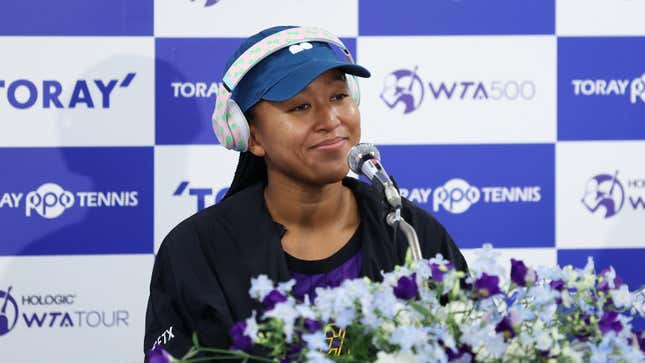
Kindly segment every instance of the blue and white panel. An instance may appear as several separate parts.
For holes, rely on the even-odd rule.
[[[105,363],[120,362],[138,362],[142,360],[141,342],[144,329],[146,304],[150,277],[154,256],[146,254],[142,255],[96,256],[52,256],[0,257],[0,299],[6,303],[2,312],[8,324],[0,324],[0,339],[3,357],[9,360],[18,359],[22,362],[77,362],[88,361]]]
[[[239,155],[235,152],[227,150],[220,146],[155,146],[155,251],[157,251],[163,239],[174,226],[191,215],[204,208],[212,205],[225,195],[232,180]]]
[[[645,2],[630,0],[557,0],[556,4],[557,16],[557,35],[574,36],[624,36],[645,35],[645,22],[643,22],[643,14],[645,14]]]
[[[578,38],[558,38],[558,140],[624,140],[645,139],[645,73],[645,37],[607,37],[603,38],[582,37]]]
[[[556,137],[556,45],[555,38],[543,36],[511,37],[362,37],[358,39],[358,60],[372,72],[372,77],[361,82],[362,90],[361,110],[363,123],[363,140],[383,144],[448,143],[501,143],[554,142]]]
[[[0,228],[3,232],[0,255],[57,255],[153,253],[153,148],[96,148],[0,148],[0,158],[7,173],[0,180]]]
[[[396,180],[403,196],[419,205],[437,218],[445,227],[462,248],[479,248],[484,243],[491,243],[497,247],[521,248],[526,247],[554,247],[554,215],[554,147],[549,144],[528,144],[524,145],[465,145],[443,146],[417,145],[380,147],[383,163]]]
[[[484,34],[554,34],[555,26],[555,0],[488,0],[484,1],[462,0],[410,0],[399,2],[395,2],[384,0],[360,0],[360,35],[449,35]]]
[[[161,0],[155,2],[155,35],[162,37],[246,37],[263,29],[278,25],[296,25],[319,26],[330,31],[339,36],[356,36],[358,32],[358,0],[328,0],[324,1],[308,0],[247,0],[243,1],[231,0]]]
[[[0,10],[0,35],[38,36],[89,36],[136,36],[153,35],[153,0],[139,0],[135,1],[121,0],[94,0],[90,2],[83,0],[52,1],[48,0],[32,0],[30,1],[4,1]]]
[[[0,61],[0,146],[135,146],[152,145],[154,141],[154,44],[153,38],[99,37],[31,37],[27,38],[11,37],[0,37],[0,48],[3,52]]]
[[[556,175],[557,196],[556,200],[557,234],[557,248],[626,248],[645,247],[645,237],[643,224],[645,220],[645,171],[643,160],[645,153],[645,141],[617,141],[613,142],[562,142],[557,144]]]

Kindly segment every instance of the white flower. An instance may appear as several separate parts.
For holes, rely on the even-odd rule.
[[[311,350],[306,354],[307,362],[310,363],[334,363],[331,359],[327,358],[327,356],[319,351]]]
[[[290,343],[292,340],[294,329],[294,324],[299,315],[297,311],[294,306],[295,302],[292,297],[289,297],[287,301],[276,304],[274,308],[266,313],[265,312],[265,317],[279,319],[284,322],[284,326],[285,340]]]
[[[634,314],[638,314],[641,317],[645,317],[645,288],[641,288],[641,289],[637,291],[632,294],[632,310]]]
[[[375,363],[417,363],[419,360],[415,354],[409,350],[405,350],[392,353],[386,353],[381,351],[377,353],[377,359]]]
[[[561,353],[561,357],[562,357],[564,361],[572,363],[582,363],[583,361],[583,356],[582,352],[578,352],[573,349],[569,346],[566,346],[562,348]]]
[[[487,339],[485,343],[485,347],[486,351],[490,353],[493,358],[498,359],[502,357],[507,348],[507,344],[504,342],[504,338],[502,334],[496,334],[496,335]]]
[[[257,342],[258,337],[259,327],[256,320],[256,311],[253,311],[251,317],[247,318],[245,322],[246,326],[244,331],[244,335],[250,337],[253,342]]]
[[[296,282],[295,279],[291,279],[291,280],[284,282],[278,284],[277,289],[278,291],[284,295],[286,295],[290,294],[292,289]]]
[[[611,292],[613,302],[616,307],[620,309],[624,308],[631,309],[632,301],[632,296],[630,293],[627,285],[624,284],[619,287],[621,288],[616,289]]]
[[[320,331],[310,334],[305,334],[302,336],[303,340],[307,343],[308,350],[314,350],[325,351],[329,348],[329,344],[327,343],[327,339],[325,335],[322,331]]]
[[[274,285],[272,281],[265,275],[263,274],[251,279],[251,286],[249,290],[249,295],[253,298],[257,300],[261,301],[274,289]]]
[[[415,347],[421,347],[427,343],[428,337],[426,330],[423,328],[411,326],[398,326],[390,335],[390,343],[400,346],[401,350],[409,350]]]

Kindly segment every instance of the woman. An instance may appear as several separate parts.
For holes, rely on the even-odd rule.
[[[223,201],[192,216],[173,229],[163,242],[155,262],[146,319],[145,351],[158,342],[174,356],[182,356],[192,344],[191,337],[195,331],[203,345],[226,348],[230,346],[229,329],[237,321],[247,318],[256,307],[248,295],[251,278],[264,273],[275,281],[297,280],[294,289],[296,296],[315,295],[315,287],[335,286],[345,279],[363,276],[378,280],[383,270],[388,271],[403,263],[407,247],[401,234],[393,240],[393,232],[385,223],[386,208],[381,200],[366,184],[346,176],[348,172],[346,157],[350,148],[360,141],[360,116],[357,105],[358,96],[353,77],[369,77],[369,71],[353,63],[350,55],[342,61],[334,47],[337,41],[313,28],[273,27],[248,38],[229,60],[215,113],[215,129],[221,144],[242,151],[232,185]],[[417,230],[424,257],[433,257],[439,252],[459,269],[466,270],[464,258],[446,231],[434,218],[408,201],[404,201],[403,217]],[[286,40],[287,45],[273,49],[265,46]],[[246,56],[262,52],[266,55],[258,59]],[[253,64],[246,69],[236,66],[249,62]]]

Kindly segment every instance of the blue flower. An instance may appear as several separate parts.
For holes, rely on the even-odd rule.
[[[235,350],[249,351],[252,346],[252,342],[251,337],[244,334],[246,328],[246,324],[243,320],[234,324],[230,331],[231,336],[233,341],[233,343],[230,349]]]
[[[397,285],[393,289],[394,295],[398,298],[404,300],[409,300],[418,297],[418,287],[416,283],[416,274],[412,274],[412,277],[403,276],[398,280]]]
[[[170,358],[171,358],[168,352],[167,352],[162,348],[160,344],[155,344],[155,346],[150,350],[146,353],[147,359],[145,360],[149,363],[166,363],[170,362]]]
[[[430,265],[432,275],[432,279],[436,281],[437,282],[441,282],[443,281],[443,277],[445,273],[454,268],[454,266],[449,262],[444,264],[432,263]]]
[[[283,302],[287,300],[287,297],[284,295],[279,291],[274,289],[270,293],[266,295],[262,302],[264,306],[267,311],[273,309],[277,303]]]
[[[499,278],[496,276],[490,276],[486,273],[482,273],[482,275],[479,279],[475,281],[475,290],[478,296],[482,298],[488,297],[492,295],[498,294],[501,292],[499,288]]]

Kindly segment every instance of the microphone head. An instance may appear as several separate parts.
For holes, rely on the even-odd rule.
[[[350,148],[347,159],[350,170],[357,174],[362,174],[361,168],[363,163],[367,160],[371,159],[375,159],[380,161],[380,154],[377,148],[373,144],[369,143],[360,143]]]

